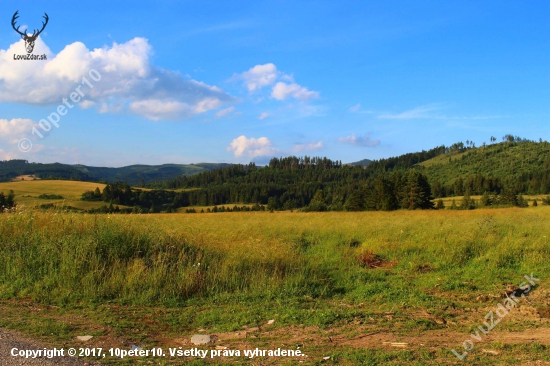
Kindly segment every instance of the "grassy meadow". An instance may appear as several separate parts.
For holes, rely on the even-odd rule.
[[[536,315],[507,319],[498,325],[499,333],[544,327],[550,308],[544,297],[549,264],[550,206],[459,211],[332,212],[328,213],[255,212],[200,214],[98,215],[19,209],[17,213],[0,214],[0,305],[5,315],[0,326],[16,328],[53,342],[68,344],[84,331],[93,334],[100,345],[123,338],[127,344],[140,342],[150,347],[177,343],[202,329],[211,334],[232,334],[246,327],[261,327],[258,335],[244,339],[221,338],[228,347],[302,347],[309,364],[435,364],[459,362],[450,350],[460,346],[474,328],[483,323],[485,313],[498,304],[507,287],[519,285],[532,272],[542,283],[530,297],[529,308]],[[527,354],[516,352],[527,344],[499,342],[497,337],[491,345],[499,357],[484,353],[479,346],[468,357],[469,361],[486,364],[549,359],[544,343]],[[383,342],[357,343],[362,334],[379,334],[401,340],[413,335],[428,340],[399,349],[384,346]],[[448,348],[437,343],[436,332],[448,335]],[[281,360],[264,358],[265,364],[281,364]],[[267,320],[276,322],[266,327]]]
[[[94,190],[97,186],[101,191],[105,186],[104,184],[78,181],[58,180],[41,180],[37,179],[33,180],[31,176],[23,176],[24,180],[18,179],[12,182],[4,182],[0,183],[0,192],[6,193],[11,190],[15,192],[17,204],[27,207],[34,207],[46,204],[52,204],[58,207],[65,207],[69,206],[81,209],[99,208],[107,203],[103,202],[95,202],[81,201],[80,199],[83,193],[88,190]],[[43,194],[63,196],[63,199],[43,199],[38,197]]]

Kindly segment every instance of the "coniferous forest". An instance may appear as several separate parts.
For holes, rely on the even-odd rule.
[[[292,157],[273,158],[266,167],[259,167],[252,163],[246,165],[238,164],[190,176],[181,176],[174,179],[149,185],[150,190],[133,189],[126,183],[108,184],[103,191],[85,192],[82,199],[104,201],[116,205],[134,206],[145,212],[171,211],[182,207],[197,206],[220,206],[237,207],[241,204],[254,204],[257,209],[264,207],[269,210],[340,211],[415,209],[442,208],[440,203],[434,204],[432,200],[443,197],[464,196],[466,201],[458,203],[457,208],[475,208],[476,203],[470,199],[470,195],[484,195],[477,205],[524,205],[522,194],[550,194],[550,145],[546,142],[534,142],[511,136],[505,136],[503,143],[476,148],[474,143],[456,143],[449,147],[440,146],[430,150],[374,161],[366,167],[349,165],[323,157]]]

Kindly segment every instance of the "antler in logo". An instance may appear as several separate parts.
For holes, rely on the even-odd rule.
[[[29,36],[27,33],[27,28],[24,32],[19,31],[19,25],[16,29],[16,20],[19,16],[18,15],[18,11],[16,11],[12,18],[12,26],[15,31],[20,34],[22,39],[24,39],[27,53],[32,53],[37,38],[47,25],[49,18],[47,14],[45,13],[43,25],[41,31],[34,30],[33,34]]]

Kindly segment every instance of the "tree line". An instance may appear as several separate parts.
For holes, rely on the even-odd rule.
[[[506,176],[506,170],[498,171],[492,166],[486,167],[484,171],[468,175],[456,173],[464,161],[474,172],[479,161],[488,160],[481,148],[475,149],[475,143],[468,141],[446,147],[442,145],[430,150],[374,161],[366,167],[346,165],[339,161],[333,161],[325,157],[296,157],[272,158],[266,167],[259,167],[254,164],[237,164],[191,176],[180,176],[175,179],[150,185],[151,190],[137,190],[124,183],[108,184],[101,193],[98,189],[84,193],[83,199],[104,201],[118,205],[137,206],[144,212],[172,211],[181,207],[250,204],[264,205],[268,210],[289,210],[300,209],[308,211],[341,210],[357,211],[364,210],[429,209],[434,207],[432,200],[444,197],[482,195],[491,198],[482,205],[522,205],[520,194],[550,194],[550,153],[545,163],[530,164],[528,168],[512,176]],[[456,152],[471,151],[456,162],[447,165],[440,179],[420,163],[443,154],[449,154],[450,160]],[[518,137],[506,137],[506,142],[494,145],[485,154],[501,154],[517,144],[524,144],[534,156],[544,146]],[[531,148],[528,142],[540,146]],[[458,177],[448,182],[453,175]]]

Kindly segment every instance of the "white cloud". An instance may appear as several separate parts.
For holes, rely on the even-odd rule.
[[[292,84],[287,84],[282,82],[278,82],[273,88],[271,96],[278,100],[284,100],[288,98],[288,97],[292,97],[301,101],[304,102],[310,99],[318,98],[319,92],[311,91],[306,88],[294,83]]]
[[[262,112],[258,118],[260,120],[262,120],[272,115],[266,112]]]
[[[229,146],[228,146],[227,150],[233,153],[236,158],[242,157],[255,158],[255,157],[272,155],[276,154],[280,152],[280,150],[273,147],[272,143],[269,139],[265,137],[255,138],[248,138],[242,135],[233,140]]]
[[[0,138],[4,141],[11,143],[16,143],[22,138],[32,138],[32,128],[38,125],[34,121],[27,119],[18,118],[9,120],[5,119],[0,119]],[[43,136],[44,134],[42,130],[40,130],[42,132]]]
[[[95,105],[96,105],[96,103],[92,101],[86,100],[83,101],[79,103],[79,105],[81,108],[86,109],[91,107]]]
[[[15,102],[33,104],[59,104],[63,98],[68,98],[78,85],[82,85],[81,90],[85,95],[79,103],[82,108],[96,107],[103,112],[127,111],[140,114],[150,119],[183,119],[218,108],[224,104],[234,102],[234,98],[219,88],[187,78],[177,72],[157,67],[150,61],[151,47],[145,38],[135,38],[125,43],[112,45],[90,51],[83,43],[78,42],[68,45],[56,55],[52,53],[40,37],[36,41],[34,54],[46,54],[49,60],[28,62],[14,60],[12,55],[25,53],[22,40],[13,44],[6,50],[0,50],[0,102]],[[98,71],[102,79],[93,81],[88,72],[93,69]],[[91,88],[82,82],[84,76],[94,86]]]
[[[257,65],[253,67],[247,71],[233,77],[232,79],[237,80],[243,80],[248,90],[252,92],[260,89],[265,86],[272,85],[276,81],[278,72],[277,71],[277,67],[272,63],[268,63],[263,65]]]
[[[409,119],[428,118],[432,118],[434,117],[430,112],[441,109],[439,105],[433,104],[431,105],[421,106],[401,113],[395,114],[386,113],[378,115],[378,118],[383,119],[401,119],[405,120]]]
[[[349,111],[352,113],[358,112],[361,108],[361,106],[362,105],[358,104],[354,106],[349,108]]]
[[[176,101],[166,101],[154,99],[146,100],[131,102],[129,106],[129,111],[136,114],[142,115],[149,119],[156,121],[162,119],[175,119],[179,117],[187,118],[192,115],[192,107],[184,103]],[[109,107],[105,105],[99,110],[101,111],[105,110]]]
[[[215,115],[216,118],[220,118],[226,116],[235,110],[235,108],[233,107],[230,107],[223,109],[217,112]]]
[[[433,112],[442,110],[446,108],[446,106],[439,103],[434,103],[415,108],[398,114],[384,113],[378,115],[377,118],[382,119],[397,119],[404,120],[425,118],[435,120],[445,120],[449,121],[462,120],[483,120],[504,118],[506,116],[496,115],[461,116],[451,116],[440,113],[435,113]]]
[[[297,144],[293,146],[292,151],[298,153],[304,151],[313,150],[317,150],[325,147],[321,140],[320,142],[315,143]]]
[[[271,97],[278,100],[285,100],[290,97],[297,99],[303,102],[319,97],[319,92],[311,91],[295,82],[293,76],[278,71],[276,65],[271,63],[260,65],[256,65],[247,71],[240,74],[236,74],[229,80],[242,80],[250,92],[254,92],[259,90],[266,86],[274,85],[271,92]],[[278,80],[284,80],[275,83]]]
[[[372,140],[370,136],[370,134],[366,134],[365,137],[357,137],[353,134],[346,137],[340,137],[339,140],[340,142],[357,146],[368,147],[374,147],[379,145],[380,141],[378,140]]]
[[[8,160],[17,159],[19,156],[16,154],[12,152],[8,152],[3,150],[4,149],[0,149],[0,160]]]

